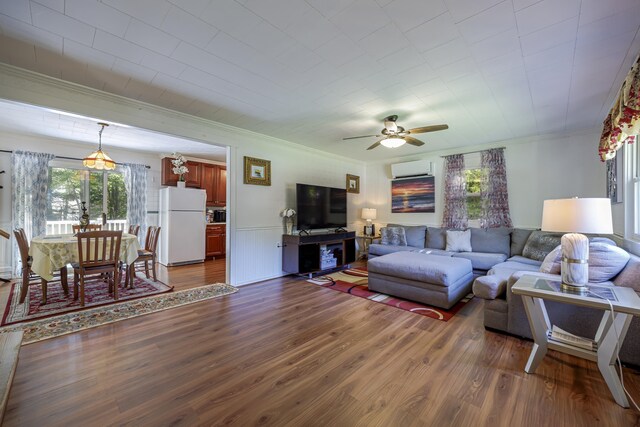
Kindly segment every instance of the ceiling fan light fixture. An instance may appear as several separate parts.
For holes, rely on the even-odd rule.
[[[402,138],[398,137],[390,137],[381,141],[382,145],[388,148],[396,148],[401,146],[405,144],[406,141]]]
[[[93,152],[89,155],[83,159],[83,165],[86,167],[98,170],[115,170],[116,164],[107,154],[102,151],[101,146],[101,136],[104,129],[109,124],[103,123],[99,123],[97,124],[102,127],[99,131],[99,145],[98,150]]]

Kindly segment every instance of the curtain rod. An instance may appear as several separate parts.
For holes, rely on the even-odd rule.
[[[454,155],[462,154],[463,155],[477,153],[484,152],[482,151],[487,151],[493,149],[506,149],[506,147],[502,146],[504,147],[499,147],[491,148],[483,150],[479,150],[462,153],[458,153],[445,156],[440,156],[440,158],[445,158]]]
[[[74,160],[82,161],[83,159],[73,157],[59,156],[54,156],[59,159]],[[5,153],[13,153],[13,151],[9,150],[4,150],[0,149],[0,152]],[[152,168],[148,165],[144,165],[146,169],[150,169]],[[118,165],[121,165],[122,163],[115,162],[117,166]]]

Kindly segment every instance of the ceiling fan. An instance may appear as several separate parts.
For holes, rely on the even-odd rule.
[[[435,125],[413,128],[406,131],[403,127],[396,124],[398,117],[397,115],[392,115],[384,118],[384,127],[378,135],[369,135],[343,138],[343,140],[347,140],[371,137],[384,137],[366,149],[370,150],[382,145],[389,148],[394,148],[399,147],[406,143],[416,146],[421,146],[425,143],[408,135],[412,134],[423,133],[449,129],[447,124]]]

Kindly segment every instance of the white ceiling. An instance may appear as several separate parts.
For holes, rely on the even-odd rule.
[[[110,125],[103,130],[102,141],[103,150],[109,154],[111,148],[127,149],[150,154],[170,154],[177,151],[185,156],[226,162],[226,148],[157,133],[103,120],[98,118],[93,118],[42,108],[4,101],[0,101],[0,110],[2,114],[0,121],[0,130],[22,134],[41,136],[91,145],[91,149],[97,148],[99,138],[98,133],[100,129],[98,122],[105,122]],[[119,159],[112,155],[116,161],[124,161],[127,159]]]
[[[640,49],[640,0],[161,0],[1,0],[0,5],[0,61],[84,85],[339,154],[369,160],[547,133],[562,133],[600,125],[625,74]],[[390,114],[399,114],[399,124],[407,128],[448,122],[450,130],[419,136],[428,144],[420,148],[405,146],[393,151],[383,148],[364,151],[376,138],[342,142],[343,137],[376,133],[382,128],[381,119]]]

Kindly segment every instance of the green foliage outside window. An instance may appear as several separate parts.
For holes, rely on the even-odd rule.
[[[61,168],[51,168],[49,176],[50,183],[48,196],[49,200],[47,215],[47,221],[78,221],[81,214],[81,202],[87,200],[87,206],[91,221],[100,221],[102,212],[106,212],[108,220],[126,219],[127,209],[127,197],[122,174]],[[107,174],[106,195],[106,206],[104,206],[104,174]],[[88,184],[89,196],[86,200],[85,189],[87,178]]]
[[[482,207],[482,201],[480,193],[482,174],[482,169],[471,169],[465,170],[465,174],[467,197],[467,215],[469,220],[476,220],[481,217]]]

